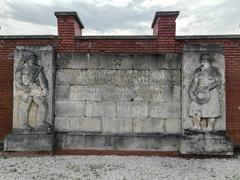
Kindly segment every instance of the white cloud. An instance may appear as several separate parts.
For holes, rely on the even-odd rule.
[[[131,4],[131,0],[88,0],[87,3],[96,5],[97,6],[107,6],[105,5],[119,6],[126,7],[130,2]]]
[[[142,7],[151,8],[149,7],[161,6],[165,6],[163,7],[168,6],[172,6],[178,3],[180,1],[178,0],[146,0],[140,4]]]
[[[21,22],[11,19],[6,19],[4,20],[0,19],[1,28],[0,31],[0,35],[38,35],[56,35],[57,33],[57,28],[53,26],[45,25],[38,25],[31,23],[25,22]],[[17,32],[16,30],[17,28]]]

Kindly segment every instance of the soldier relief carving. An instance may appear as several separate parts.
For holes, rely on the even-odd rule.
[[[37,123],[35,129],[41,130],[48,129],[50,125],[46,122],[46,118],[48,111],[48,104],[46,98],[48,91],[48,82],[43,70],[43,66],[38,64],[38,58],[36,54],[32,52],[28,51],[24,57],[20,60],[15,72],[15,82],[16,94],[19,99],[19,104],[17,114],[18,112],[18,117],[20,124],[20,129],[29,130],[33,128],[29,124],[29,113],[32,103],[35,103],[37,106],[37,110],[36,115]]]
[[[219,72],[218,68],[213,65],[213,60],[212,56],[208,53],[204,53],[200,55],[199,63],[200,61],[200,67],[195,70],[193,78],[190,86],[189,93],[191,101],[189,115],[192,119],[193,124],[192,129],[197,130],[210,131],[214,131],[214,123],[217,117],[220,117],[222,114],[220,106],[218,89],[220,88],[221,84],[221,75]]]

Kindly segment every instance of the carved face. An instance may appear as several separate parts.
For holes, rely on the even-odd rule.
[[[36,64],[37,60],[36,56],[32,55],[31,55],[26,62],[27,64],[27,65],[31,66]]]
[[[206,69],[210,67],[210,56],[207,54],[203,54],[200,58],[200,64],[202,69]]]

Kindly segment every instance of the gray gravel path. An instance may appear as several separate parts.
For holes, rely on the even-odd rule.
[[[63,179],[82,179],[91,180],[95,179],[114,180],[149,180],[162,179],[179,180],[211,179],[215,179],[219,180],[224,179],[240,179],[240,157],[227,159],[187,159],[179,158],[157,157],[139,157],[131,156],[127,157],[115,156],[46,156],[42,157],[16,157],[8,158],[0,157],[0,179],[3,180],[21,179],[25,180],[30,179],[56,180]]]

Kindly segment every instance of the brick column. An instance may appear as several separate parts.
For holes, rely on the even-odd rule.
[[[55,12],[55,16],[57,17],[58,35],[58,45],[59,51],[69,52],[74,50],[75,48],[75,36],[81,36],[82,34],[82,30],[84,27],[84,26],[76,12]]]
[[[176,31],[176,23],[175,21],[179,14],[179,11],[157,11],[155,14],[152,24],[153,34],[154,35],[158,37],[158,52],[175,52],[176,50],[176,43],[175,39]]]

